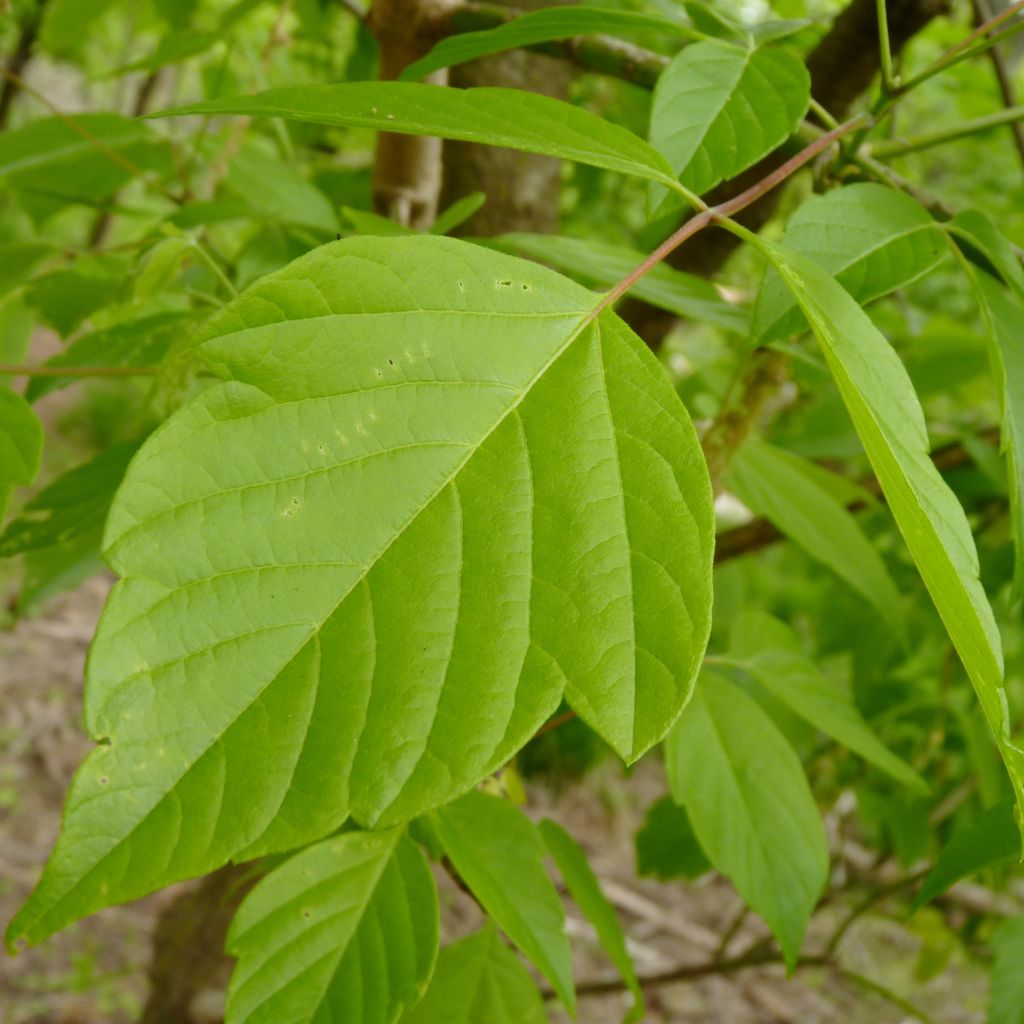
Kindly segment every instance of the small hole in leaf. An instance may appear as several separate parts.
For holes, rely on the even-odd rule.
[[[513,286],[511,280],[500,280],[495,282],[495,288],[504,288]]]
[[[101,776],[99,780],[100,784],[104,785],[108,785],[109,780],[107,776]]]
[[[389,366],[393,368],[396,365],[394,360],[390,358],[387,361]]]
[[[531,291],[532,289],[531,285],[524,281],[521,285],[522,290],[525,292]]]

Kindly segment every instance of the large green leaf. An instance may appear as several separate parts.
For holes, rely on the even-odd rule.
[[[85,714],[89,733],[101,743],[81,767],[69,797],[63,832],[40,886],[9,929],[34,942],[76,917],[218,865],[322,838],[350,815],[363,825],[404,821],[465,791],[509,759],[565,698],[625,758],[633,760],[661,738],[688,698],[709,630],[712,533],[711,486],[692,425],[656,360],[614,315],[595,315],[597,296],[544,268],[451,238],[348,239],[321,247],[254,286],[212,321],[194,352],[224,378],[174,415],[142,446],[114,503],[106,531],[106,558],[121,577],[106,606],[89,659]]]
[[[902,624],[900,597],[880,555],[864,534],[854,516],[821,484],[819,471],[798,456],[751,437],[743,445],[730,462],[728,473],[728,486],[752,512],[767,519],[782,533],[814,558],[826,565],[876,608],[883,619],[899,632]]]
[[[626,276],[644,260],[644,254],[637,250],[593,239],[525,233],[506,234],[485,240],[485,244],[538,260],[588,284],[610,286]],[[707,280],[671,268],[661,262],[640,278],[630,290],[630,295],[682,317],[711,324],[742,333],[749,329],[749,315],[747,310],[725,300],[719,291]]]
[[[649,136],[651,143],[665,155],[684,187],[699,195],[748,168],[781,144],[798,126],[809,104],[810,79],[806,67],[796,55],[781,49],[748,49],[716,39],[688,46],[673,59],[659,78],[654,94]]]
[[[991,978],[991,998],[987,1024],[1024,1024],[1024,971],[1020,968],[1024,960],[1024,916],[1011,919],[1001,924],[993,936],[992,943],[995,955]]]
[[[803,653],[799,639],[791,628],[779,620],[760,611],[748,611],[733,624],[729,659],[750,672],[762,686],[796,713],[817,728],[879,768],[901,783],[921,791],[927,791],[927,785],[917,772],[885,746],[859,712],[848,695],[842,692],[835,682],[825,677],[813,662]]]
[[[787,249],[804,255],[830,273],[862,305],[914,281],[934,268],[944,254],[943,234],[927,210],[911,196],[880,184],[858,183],[807,199],[790,219],[782,243]],[[769,268],[754,310],[753,335],[764,342],[807,329],[807,324],[792,293],[777,272]]]
[[[980,256],[983,269],[993,272],[999,277],[1024,301],[1024,269],[1019,258],[1004,235],[986,214],[977,210],[964,210],[943,225],[959,248],[976,260]]]
[[[421,1001],[401,1018],[401,1024],[546,1024],[548,1019],[541,996],[528,970],[502,941],[493,925],[488,923],[483,929],[452,945],[442,949],[428,991]]]
[[[562,826],[549,818],[539,823],[541,835],[577,905],[594,927],[599,940],[623,978],[633,997],[633,1005],[626,1019],[630,1021],[642,1019],[645,1013],[644,998],[617,914],[603,892],[582,848]]]
[[[436,70],[457,65],[488,55],[515,48],[574,37],[600,33],[614,35],[640,31],[650,31],[686,39],[705,38],[703,34],[687,24],[674,19],[646,12],[581,6],[555,7],[525,13],[501,25],[485,30],[451,35],[441,41],[426,55],[408,66],[401,75],[402,80],[416,81]]]
[[[912,910],[918,909],[962,879],[990,867],[1017,860],[1020,855],[1020,836],[1014,817],[1014,805],[1012,800],[1004,800],[994,805],[972,819],[959,831],[954,834],[950,841],[943,849],[914,899]]]
[[[43,430],[40,421],[23,397],[8,388],[0,388],[0,518],[5,510],[14,486],[31,484],[39,469],[43,443]]]
[[[992,611],[979,579],[979,561],[965,512],[929,457],[929,441],[923,412],[902,362],[859,305],[819,266],[803,256],[762,241],[761,245],[795,296],[820,343],[840,393],[911,554],[969,676],[1004,759],[1019,803],[1024,805],[1024,752],[1013,743],[1004,684],[1001,641]]]
[[[546,154],[632,175],[674,187],[675,179],[663,156],[633,133],[569,103],[527,91],[498,88],[455,89],[409,82],[376,81],[277,88],[252,95],[218,99],[165,111],[153,116],[175,116],[187,114],[238,114],[254,116],[273,116],[321,124],[370,128],[398,133],[435,136]]]
[[[714,867],[731,878],[742,898],[771,926],[790,966],[796,961],[812,911],[827,881],[829,860],[823,825],[800,763],[789,743],[758,703],[722,675],[705,670],[691,702],[666,742],[666,763],[672,795],[685,806],[698,838]]]
[[[548,979],[565,1005],[571,1009],[575,1004],[570,945],[565,928],[565,909],[544,867],[545,845],[535,825],[507,800],[475,790],[435,813],[436,830],[454,867],[483,908]]]
[[[439,931],[437,892],[431,872],[420,850],[397,829],[378,833],[351,832],[313,845],[285,862],[260,881],[239,908],[228,935],[227,948],[238,960],[228,992],[226,1024],[305,1024],[312,1021],[352,1020],[365,1024],[391,1024],[423,995],[436,961]]]

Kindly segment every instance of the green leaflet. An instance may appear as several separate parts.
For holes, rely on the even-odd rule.
[[[44,242],[10,242],[0,244],[0,298],[30,278],[35,267],[54,252],[53,246]]]
[[[645,1014],[644,998],[617,914],[604,894],[583,850],[563,827],[551,819],[545,819],[538,824],[541,835],[577,905],[594,927],[600,942],[625,981],[633,997],[633,1004],[626,1021],[642,1020]]]
[[[464,63],[480,57],[520,47],[598,33],[616,35],[639,31],[652,31],[685,39],[700,39],[705,37],[691,26],[670,18],[645,12],[582,6],[556,7],[525,13],[502,25],[486,30],[451,35],[441,41],[426,55],[408,66],[401,74],[401,80],[416,81],[439,69]]]
[[[912,910],[918,909],[962,879],[991,866],[1016,861],[1020,855],[1020,836],[1014,817],[1014,801],[1006,800],[994,805],[972,819],[955,835],[941,852],[932,869],[926,877],[912,904]]]
[[[797,127],[808,107],[810,85],[808,72],[798,57],[782,49],[748,49],[711,39],[686,48],[673,59],[660,77],[654,92],[649,141],[665,155],[684,187],[699,196],[743,171],[780,145]]]
[[[992,940],[995,956],[991,979],[991,999],[987,1024],[1024,1024],[1024,972],[1020,969],[1024,960],[1024,917],[1017,917],[1002,923],[996,931]]]
[[[292,848],[330,834],[350,814],[362,825],[399,823],[460,795],[509,759],[565,698],[600,735],[630,761],[659,741],[688,698],[708,636],[713,535],[710,484],[693,427],[664,373],[640,341],[608,312],[593,320],[597,296],[550,271],[452,238],[354,238],[321,247],[255,285],[212,321],[194,352],[226,380],[192,400],[154,433],[134,459],[107,521],[106,558],[122,578],[108,601],[88,662],[85,716],[90,734],[102,743],[85,761],[69,794],[63,832],[40,885],[10,927],[9,938],[36,941],[79,916],[234,860]]]
[[[986,214],[977,210],[967,210],[959,213],[943,226],[958,246],[972,257],[980,256],[990,265],[982,269],[993,271],[1024,300],[1024,269],[1006,238]]]
[[[481,241],[501,249],[538,260],[588,284],[611,286],[635,269],[644,259],[643,252],[593,239],[523,233],[510,233]],[[685,318],[710,323],[728,330],[744,333],[749,329],[749,311],[725,300],[714,286],[702,278],[675,270],[661,262],[641,278],[630,290],[630,295]]]
[[[814,558],[826,565],[877,609],[881,617],[899,633],[902,629],[903,614],[900,605],[900,597],[880,555],[864,534],[854,516],[820,482],[820,471],[798,456],[751,436],[730,462],[727,479],[731,490],[754,513],[767,519],[788,538]]]
[[[663,796],[648,809],[644,823],[635,836],[635,849],[638,875],[651,875],[663,882],[680,877],[693,880],[710,870],[711,865],[697,839],[685,808],[680,806],[669,796]]]
[[[439,836],[454,867],[483,908],[548,979],[564,1005],[573,1011],[575,1004],[570,945],[565,928],[564,907],[544,867],[545,845],[535,825],[509,801],[475,790],[435,813],[434,821]]]
[[[228,951],[239,959],[228,992],[226,1024],[305,1024],[312,1021],[357,1021],[361,1024],[392,1024],[423,995],[433,970],[438,949],[439,913],[435,883],[421,851],[397,829],[379,833],[350,832],[306,848],[264,877],[244,900],[233,921],[227,940]]]
[[[691,702],[667,739],[665,755],[671,793],[686,809],[702,847],[715,868],[731,878],[741,896],[754,911],[762,916],[775,934],[790,967],[796,962],[810,916],[827,880],[829,859],[822,822],[799,760],[789,743],[757,702],[721,674],[705,670]]]
[[[88,136],[82,134],[60,118],[36,120],[0,135],[0,176],[12,187],[59,197],[65,202],[79,199],[96,201],[111,195],[134,176],[134,170],[116,161],[118,156],[143,170],[152,170],[163,173],[173,169],[168,144],[145,124],[113,114],[75,114],[74,121]],[[105,149],[115,151],[113,159]]]
[[[6,387],[0,387],[0,518],[6,508],[14,486],[31,484],[39,470],[43,443],[43,430],[40,421],[23,397]]]
[[[321,124],[370,128],[398,133],[436,136],[545,154],[637,176],[674,188],[677,182],[663,156],[633,133],[581,108],[540,94],[513,89],[493,88],[454,89],[409,82],[377,81],[276,88],[251,95],[213,100],[160,112],[159,117],[209,113],[273,116]]]
[[[1007,767],[1019,804],[1024,805],[1024,753],[1013,742],[1004,686],[1001,641],[989,602],[979,580],[979,564],[971,530],[964,511],[928,456],[929,445],[924,415],[902,362],[862,309],[826,272],[805,257],[768,243],[759,243],[797,299],[821,345],[835,381],[905,541],[973,685]]]
[[[927,793],[927,785],[918,773],[883,744],[848,696],[841,691],[835,682],[825,677],[811,660],[804,655],[798,636],[786,624],[762,612],[749,611],[736,620],[732,630],[729,660],[750,672],[763,687],[812,725],[887,773],[899,783]]]
[[[548,1019],[542,998],[528,970],[502,941],[493,925],[488,922],[481,931],[442,949],[427,993],[419,1003],[402,1017],[401,1024],[532,1024],[547,1024]]]
[[[911,196],[887,186],[861,182],[808,198],[790,218],[782,243],[786,249],[802,254],[830,273],[862,305],[902,287],[929,272],[937,265],[944,252],[942,233],[927,210]],[[807,325],[794,296],[778,273],[769,267],[754,310],[753,336],[763,343],[805,330]]]

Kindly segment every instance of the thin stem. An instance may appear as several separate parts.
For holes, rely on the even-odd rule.
[[[180,200],[160,184],[150,179],[141,167],[97,137],[74,118],[63,111],[42,93],[8,68],[0,66],[0,74],[13,83],[21,90],[33,96],[49,109],[52,113],[109,160],[153,187],[172,203],[179,204]]]
[[[989,33],[1014,17],[1024,9],[1024,0],[1017,1],[997,15],[984,21],[972,32],[950,48],[934,62],[917,74],[903,81],[895,91],[895,95],[902,95],[918,85],[952,66],[987,50],[1012,34],[1024,25],[1024,21],[1016,24],[996,36],[988,37]]]
[[[886,0],[876,0],[876,7],[880,52],[880,62],[883,86],[886,92],[890,92],[897,87],[898,83],[894,75],[886,5]]]
[[[1005,107],[1010,108],[1017,105],[1016,96],[1011,73],[1002,51],[994,46],[988,52],[989,57]],[[973,0],[976,22],[979,24],[992,17],[992,10],[988,0]],[[1011,130],[1022,165],[1024,165],[1024,127],[1018,122],[1011,124]]]
[[[35,377],[123,377],[156,375],[157,367],[81,367],[46,365],[16,364],[0,364],[0,375]]]
[[[881,141],[871,147],[871,154],[877,158],[886,159],[905,154],[919,151],[1008,124],[1013,124],[1024,120],[1024,104],[954,124],[944,128],[914,136]]]
[[[591,313],[590,320],[594,319],[629,291],[638,281],[682,244],[712,223],[729,226],[732,216],[758,200],[841,138],[863,127],[869,120],[867,115],[861,114],[823,134],[745,191],[714,207],[706,207],[686,222],[632,271],[609,290]]]
[[[197,239],[193,238],[192,243],[198,254],[227,292],[232,298],[236,297],[238,293],[234,285],[226,275],[217,262],[201,242]]]

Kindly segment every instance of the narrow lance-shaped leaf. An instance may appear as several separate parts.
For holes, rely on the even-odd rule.
[[[240,906],[227,937],[227,950],[238,959],[227,997],[226,1024],[303,1024],[310,1021],[357,1020],[362,1024],[391,1024],[424,993],[437,956],[439,928],[436,883],[420,850],[397,829],[375,833],[351,832],[319,843],[296,854],[261,880]]]
[[[427,993],[419,1003],[402,1017],[401,1024],[546,1024],[548,1019],[542,998],[527,968],[502,940],[493,924],[488,922],[482,930],[442,949]]]
[[[1008,769],[1019,804],[1024,805],[1024,752],[1013,743],[1004,684],[1001,641],[990,605],[979,580],[979,564],[971,530],[964,511],[930,459],[927,430],[922,410],[902,362],[862,309],[825,271],[804,257],[766,242],[759,243],[794,294],[820,343],[839,390],[898,525],[927,588],[971,680]]]
[[[676,180],[663,156],[636,135],[579,107],[544,95],[514,89],[492,88],[455,89],[417,83],[380,81],[275,88],[252,95],[218,99],[159,112],[160,117],[190,114],[233,114],[276,117],[321,124],[369,128],[390,132],[441,137],[528,151],[558,157],[645,178],[675,188]]]
[[[752,49],[711,39],[686,48],[675,57],[661,75],[655,88],[649,136],[651,143],[664,154],[684,186],[698,196],[749,167],[776,148],[797,128],[809,104],[810,82],[806,67],[797,56],[783,49]]]
[[[859,712],[848,695],[843,693],[834,681],[825,677],[813,662],[804,654],[798,637],[786,624],[762,612],[750,611],[741,616],[733,625],[729,659],[750,672],[761,685],[798,715],[904,785],[926,792],[928,788],[921,776],[908,764],[885,746]]]
[[[654,31],[664,35],[688,39],[702,39],[706,37],[690,25],[661,15],[638,11],[581,6],[555,7],[525,13],[501,25],[485,30],[451,35],[441,41],[426,55],[408,66],[400,75],[403,80],[416,81],[436,70],[457,65],[488,55],[519,47],[597,33],[614,35],[640,31]]]
[[[731,461],[728,470],[728,486],[751,511],[766,518],[793,542],[832,570],[876,608],[883,620],[898,633],[903,629],[900,597],[880,555],[864,534],[854,516],[820,484],[817,472],[809,469],[800,457],[752,437],[746,441]]]
[[[81,767],[70,794],[62,834],[42,881],[9,930],[9,939],[38,940],[78,916],[223,864],[315,841],[352,816],[362,825],[403,822],[466,791],[509,759],[565,699],[624,757],[632,761],[661,739],[689,697],[709,630],[713,528],[709,479],[691,423],[657,361],[613,314],[595,315],[599,297],[549,270],[449,238],[348,239],[325,245],[256,284],[210,323],[194,351],[224,379],[179,410],[142,446],[114,502],[106,530],[106,558],[122,577],[107,603],[88,662],[85,716],[90,735],[102,742]]]
[[[630,1021],[643,1019],[645,1011],[643,995],[618,917],[613,907],[604,894],[582,848],[562,826],[549,818],[539,823],[540,833],[560,872],[574,900],[593,926],[603,947],[621,974],[633,997],[633,1005],[625,1020]]]
[[[944,253],[942,232],[928,211],[914,197],[877,183],[857,183],[808,198],[790,218],[782,243],[786,249],[802,254],[830,273],[862,305],[904,286],[926,274],[936,266]],[[807,324],[792,293],[775,270],[769,267],[754,309],[753,335],[764,343],[806,329]]]
[[[764,918],[778,939],[788,964],[795,964],[811,915],[828,876],[828,850],[822,822],[798,757],[780,731],[754,699],[717,672],[705,671],[688,707],[670,735],[666,745],[666,763],[672,795],[685,806],[698,838],[714,867],[729,877],[750,907]]]
[[[484,909],[550,982],[563,1003],[572,1010],[575,1004],[570,945],[565,928],[565,909],[544,867],[545,847],[536,826],[508,801],[476,790],[436,812],[434,821],[440,838],[455,869]]]

